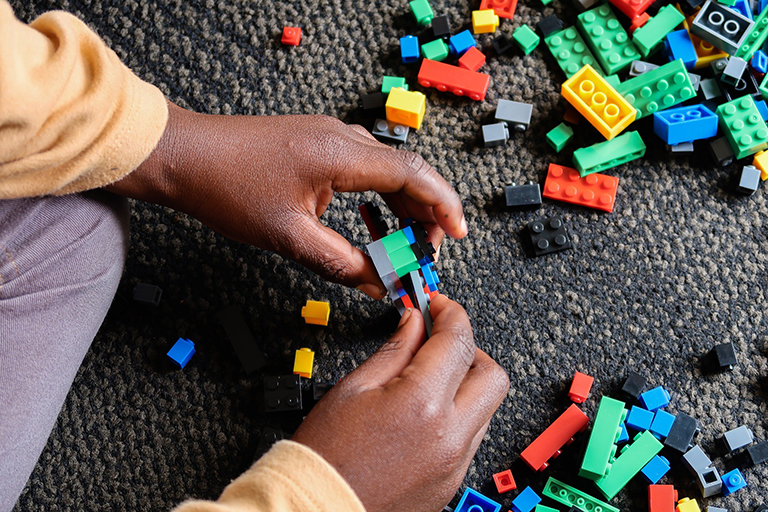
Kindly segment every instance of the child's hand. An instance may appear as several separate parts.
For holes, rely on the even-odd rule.
[[[509,386],[507,374],[490,357],[475,346],[470,322],[462,307],[441,294],[430,303],[434,324],[432,337],[425,341],[424,323],[418,310],[404,315],[396,332],[374,355],[330,390],[306,418],[292,439],[316,450],[347,480],[369,512],[388,511],[441,510],[456,492],[497,408],[505,397]]]
[[[158,146],[146,162],[125,178],[107,188],[113,192],[165,205],[188,213],[230,238],[276,252],[300,263],[328,280],[359,288],[377,299],[385,295],[376,270],[365,254],[319,221],[334,193],[372,190],[380,192],[398,217],[412,217],[425,225],[436,248],[442,240],[444,232],[458,239],[468,233],[460,200],[453,188],[417,154],[393,149],[377,142],[364,129],[324,116],[215,116],[196,114],[170,104],[169,124]]]

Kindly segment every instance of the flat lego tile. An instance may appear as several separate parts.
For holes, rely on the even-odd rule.
[[[573,248],[572,244],[564,225],[561,217],[551,217],[538,219],[531,222],[526,226],[530,237],[535,256],[540,256]]]
[[[550,199],[557,200],[610,212],[613,210],[618,186],[619,178],[613,177],[607,175],[594,173],[582,178],[579,172],[574,169],[550,163],[544,187],[543,196]]]
[[[520,457],[533,471],[542,471],[548,467],[548,461],[559,454],[562,447],[570,442],[577,433],[586,429],[590,419],[573,403],[566,411],[562,414],[539,436],[526,448],[522,452]]]

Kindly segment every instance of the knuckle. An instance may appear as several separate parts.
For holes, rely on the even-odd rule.
[[[431,168],[431,167],[422,156],[417,153],[409,151],[401,151],[402,166],[407,172],[407,174],[417,176],[427,174]]]
[[[333,256],[329,255],[325,255],[318,264],[319,272],[332,282],[344,283],[350,280],[353,275],[353,269],[349,261],[340,255]]]

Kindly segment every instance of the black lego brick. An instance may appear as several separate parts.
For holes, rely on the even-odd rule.
[[[638,400],[641,393],[642,393],[647,383],[647,379],[643,376],[635,372],[630,371],[622,387],[622,392]]]
[[[300,375],[287,375],[283,376],[265,376],[263,380],[264,390],[264,406],[265,412],[299,411],[303,406],[300,379]]]
[[[266,360],[260,346],[258,345],[239,310],[236,306],[230,306],[219,312],[217,315],[219,321],[223,327],[228,338],[233,347],[238,358],[248,376],[266,365]]]
[[[676,418],[664,443],[665,446],[684,453],[691,447],[692,441],[694,436],[699,429],[697,420],[683,413],[678,413]]]

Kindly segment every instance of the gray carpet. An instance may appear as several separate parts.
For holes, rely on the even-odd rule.
[[[478,37],[490,59],[485,69],[493,78],[486,101],[478,103],[429,90],[424,127],[411,135],[406,147],[422,154],[452,182],[462,196],[471,233],[465,240],[446,242],[438,268],[442,291],[463,304],[471,315],[478,344],[508,371],[512,385],[464,482],[496,498],[490,475],[511,466],[518,483],[539,490],[549,474],[594,493],[594,487],[575,476],[584,436],[542,475],[534,475],[520,464],[518,453],[567,406],[566,390],[575,369],[597,377],[585,410],[593,417],[600,394],[614,394],[629,369],[649,375],[651,385],[664,385],[674,395],[669,411],[689,413],[703,423],[698,440],[714,454],[720,433],[744,423],[766,440],[766,372],[768,345],[764,331],[768,205],[764,188],[748,199],[731,193],[735,167],[715,170],[704,156],[671,160],[651,134],[647,158],[609,172],[621,178],[616,208],[611,215],[548,201],[537,213],[510,213],[502,206],[502,188],[511,182],[543,181],[549,161],[570,165],[570,153],[555,154],[544,142],[545,133],[559,122],[565,107],[558,93],[563,77],[543,46],[530,55],[495,56],[488,35]],[[226,305],[237,304],[269,357],[270,373],[290,372],[294,350],[307,345],[316,351],[316,377],[330,382],[339,379],[371,354],[397,323],[393,308],[323,281],[278,256],[226,240],[182,214],[145,204],[133,205],[132,248],[119,294],[75,381],[52,436],[16,510],[168,510],[186,497],[215,498],[229,481],[251,465],[263,427],[295,429],[295,419],[264,415],[259,411],[260,378],[246,378],[214,315]],[[55,7],[71,11],[95,28],[129,66],[180,105],[207,113],[252,114],[322,113],[371,126],[358,110],[359,95],[376,90],[383,74],[404,75],[416,90],[417,67],[399,64],[398,37],[419,32],[403,0],[361,7],[352,1],[168,0],[13,0],[18,16],[26,20]],[[501,98],[535,103],[531,128],[502,148],[483,149],[477,135]],[[564,216],[576,249],[537,260],[525,256],[519,232],[527,221],[551,213]],[[368,194],[336,197],[324,220],[361,247],[370,240],[355,208]],[[764,499],[768,466],[744,470],[750,488],[709,504],[750,511]],[[522,0],[514,20],[502,24],[503,33],[554,12],[572,25],[575,13],[565,0],[543,9],[538,0]],[[700,359],[714,344],[731,340],[738,350],[739,366],[730,374],[704,375]],[[198,352],[184,371],[168,371],[163,355],[179,335],[196,341]],[[299,311],[307,298],[332,302],[329,327],[304,326]],[[136,282],[154,283],[165,290],[160,309],[140,307],[129,299]],[[436,12],[449,15],[454,29],[466,24],[477,3],[431,0]],[[625,509],[646,510],[645,485],[637,478],[613,503]],[[662,481],[676,484],[683,496],[699,495],[679,460],[672,456],[673,474]],[[299,48],[284,48],[278,39],[285,24],[304,27],[304,38]],[[590,129],[579,130],[580,144],[599,140]],[[723,471],[737,462],[721,456],[715,463]],[[508,510],[512,495],[500,498]]]

